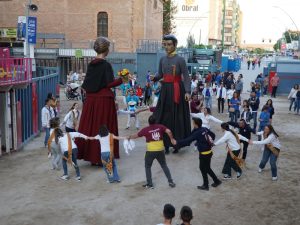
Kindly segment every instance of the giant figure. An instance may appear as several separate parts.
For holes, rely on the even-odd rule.
[[[191,85],[187,67],[184,58],[176,54],[177,38],[172,35],[165,35],[163,38],[163,42],[167,55],[160,58],[158,75],[152,78],[154,82],[162,80],[161,92],[154,114],[157,123],[162,124],[171,130],[176,140],[185,138],[189,136],[191,132],[191,127],[189,107],[188,101],[190,100],[190,91]],[[164,135],[164,144],[167,155],[168,154],[171,143],[168,137]],[[175,149],[174,153],[178,153],[178,149]]]

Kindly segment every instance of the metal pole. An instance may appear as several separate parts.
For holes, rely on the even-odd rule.
[[[226,0],[223,0],[223,14],[222,29],[222,53],[224,49],[224,42],[225,28],[225,18],[226,4]]]
[[[285,10],[278,6],[274,6],[272,7],[277,8],[284,12],[290,19],[296,28],[297,29],[298,37],[298,48],[300,51],[300,36],[298,27],[292,18]]]
[[[28,4],[25,7],[26,24],[26,29],[25,33],[26,31],[25,40],[25,46],[26,44],[25,52],[24,56],[27,58],[29,58],[30,54],[29,53],[28,35],[28,23],[29,11],[29,7],[31,4],[31,0],[28,0]]]

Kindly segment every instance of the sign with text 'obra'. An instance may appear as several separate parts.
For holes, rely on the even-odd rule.
[[[28,17],[28,43],[32,44],[36,44],[36,40],[37,26],[37,18],[35,17]]]

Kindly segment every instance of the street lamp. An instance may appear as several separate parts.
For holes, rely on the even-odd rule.
[[[26,5],[25,6],[26,23],[26,34],[25,41],[26,45],[25,43],[26,48],[23,50],[25,50],[24,52],[25,54],[23,55],[27,58],[31,57],[30,56],[29,50],[28,35],[28,23],[29,13],[30,11],[35,12],[39,9],[38,8],[37,5],[33,4],[32,5],[32,0],[28,0],[28,4]]]
[[[273,17],[273,19],[276,19],[281,22],[281,23],[284,27],[289,36],[291,42],[292,42],[292,38],[290,33],[287,27],[287,26],[284,25],[281,20],[277,17]]]
[[[275,5],[275,6],[272,7],[274,8],[278,8],[279,9],[287,15],[290,19],[296,28],[298,35],[298,49],[300,49],[300,35],[298,27],[292,18],[285,10],[280,7]]]

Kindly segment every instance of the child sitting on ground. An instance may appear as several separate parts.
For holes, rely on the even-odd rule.
[[[172,220],[175,216],[175,209],[173,205],[169,204],[165,204],[163,211],[164,221],[165,222],[157,225],[170,225],[172,224]]]
[[[181,210],[180,215],[182,221],[181,225],[191,225],[191,223],[190,223],[193,218],[193,216],[192,209],[188,206],[183,206]]]
[[[121,181],[118,174],[117,167],[114,157],[114,139],[118,140],[125,139],[124,137],[118,137],[109,132],[106,126],[102,125],[99,130],[99,134],[98,135],[94,137],[94,139],[99,141],[101,146],[101,158],[107,177],[109,183],[113,183],[115,182],[120,183]]]

